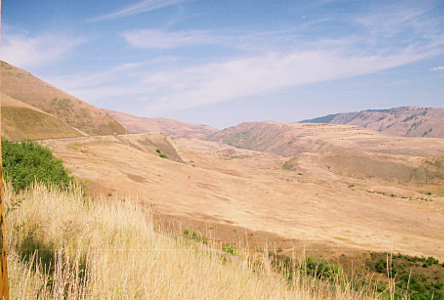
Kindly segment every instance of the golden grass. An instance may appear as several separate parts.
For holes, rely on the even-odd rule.
[[[112,200],[99,199],[93,200],[83,198],[80,189],[74,188],[69,192],[62,192],[37,185],[29,190],[15,195],[10,187],[5,187],[6,216],[8,255],[8,266],[10,275],[11,299],[201,299],[365,299],[352,291],[345,281],[335,286],[312,280],[301,274],[289,282],[281,275],[271,271],[269,258],[262,258],[258,268],[253,269],[246,253],[242,257],[224,260],[221,252],[205,245],[190,243],[179,238],[167,237],[154,232],[150,212],[143,209],[136,199]]]

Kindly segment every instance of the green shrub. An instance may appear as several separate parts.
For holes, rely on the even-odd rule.
[[[195,232],[192,230],[185,229],[184,231],[183,229],[183,237],[187,239],[191,239],[202,243],[204,244],[208,244],[208,240],[206,236],[202,234],[199,234]]]
[[[10,181],[15,192],[26,189],[36,182],[40,182],[48,186],[51,185],[65,189],[73,182],[73,178],[69,176],[69,172],[64,167],[61,160],[55,159],[51,151],[47,148],[33,141],[15,142],[11,142],[2,138],[1,142],[2,152],[2,161],[3,175],[6,181]]]
[[[387,273],[387,261],[382,259],[380,259],[375,263],[374,267],[377,273]],[[397,268],[392,264],[390,267],[390,274],[389,274],[391,278],[395,277],[397,273]]]
[[[168,158],[166,154],[162,153],[159,155],[161,158]]]
[[[227,246],[223,246],[222,249],[223,251],[235,256],[239,256],[241,255],[240,253],[234,246],[230,245],[225,245]]]
[[[329,263],[321,259],[317,259],[309,256],[306,260],[306,271],[309,275],[314,276],[320,278],[329,279],[333,279],[341,277],[342,271],[338,265],[332,264]]]

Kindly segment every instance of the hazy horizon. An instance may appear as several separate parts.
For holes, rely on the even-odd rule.
[[[183,0],[105,1],[48,1],[4,2],[2,9],[1,59],[16,66],[97,107],[111,109],[143,117],[166,117],[193,123],[209,125],[220,129],[248,121],[271,120],[281,122],[295,122],[335,113],[406,106],[444,107],[444,2],[440,1],[306,1],[199,1]]]

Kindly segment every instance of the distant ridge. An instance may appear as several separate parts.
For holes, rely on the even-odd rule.
[[[311,119],[307,119],[299,122],[300,123],[324,123],[326,124],[331,122],[335,117],[339,115],[340,114],[330,114],[328,115]]]
[[[123,134],[127,133],[124,127],[102,110],[87,103],[39,79],[26,71],[1,61],[1,89],[2,98],[6,99],[9,104],[4,106],[2,113],[2,127],[7,125],[7,133],[16,138],[28,138],[32,139],[41,138],[69,137],[87,135],[102,135]],[[12,99],[16,101],[14,105]],[[2,135],[7,134],[2,131]],[[36,110],[29,109],[34,107]]]
[[[179,121],[177,120],[166,118],[153,118],[139,117],[111,110],[105,110],[109,115],[116,119],[119,123],[123,125],[128,132],[133,133],[159,132],[165,135],[179,136],[196,137],[196,138],[203,137],[213,134],[219,130],[207,125],[201,125]]]
[[[412,137],[444,138],[444,108],[419,107],[407,106],[389,109],[368,110],[357,112],[332,114],[317,118],[304,120],[298,123],[325,123],[334,124],[357,125],[362,127],[387,133],[397,136]]]

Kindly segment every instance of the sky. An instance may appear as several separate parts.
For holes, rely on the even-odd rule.
[[[166,117],[197,124],[205,124],[221,129],[247,121],[271,120],[281,122],[295,122],[334,113],[407,106],[444,107],[444,0],[429,1],[302,0],[125,0],[3,0],[1,11],[1,35],[0,58],[97,107],[111,109],[143,117]]]

